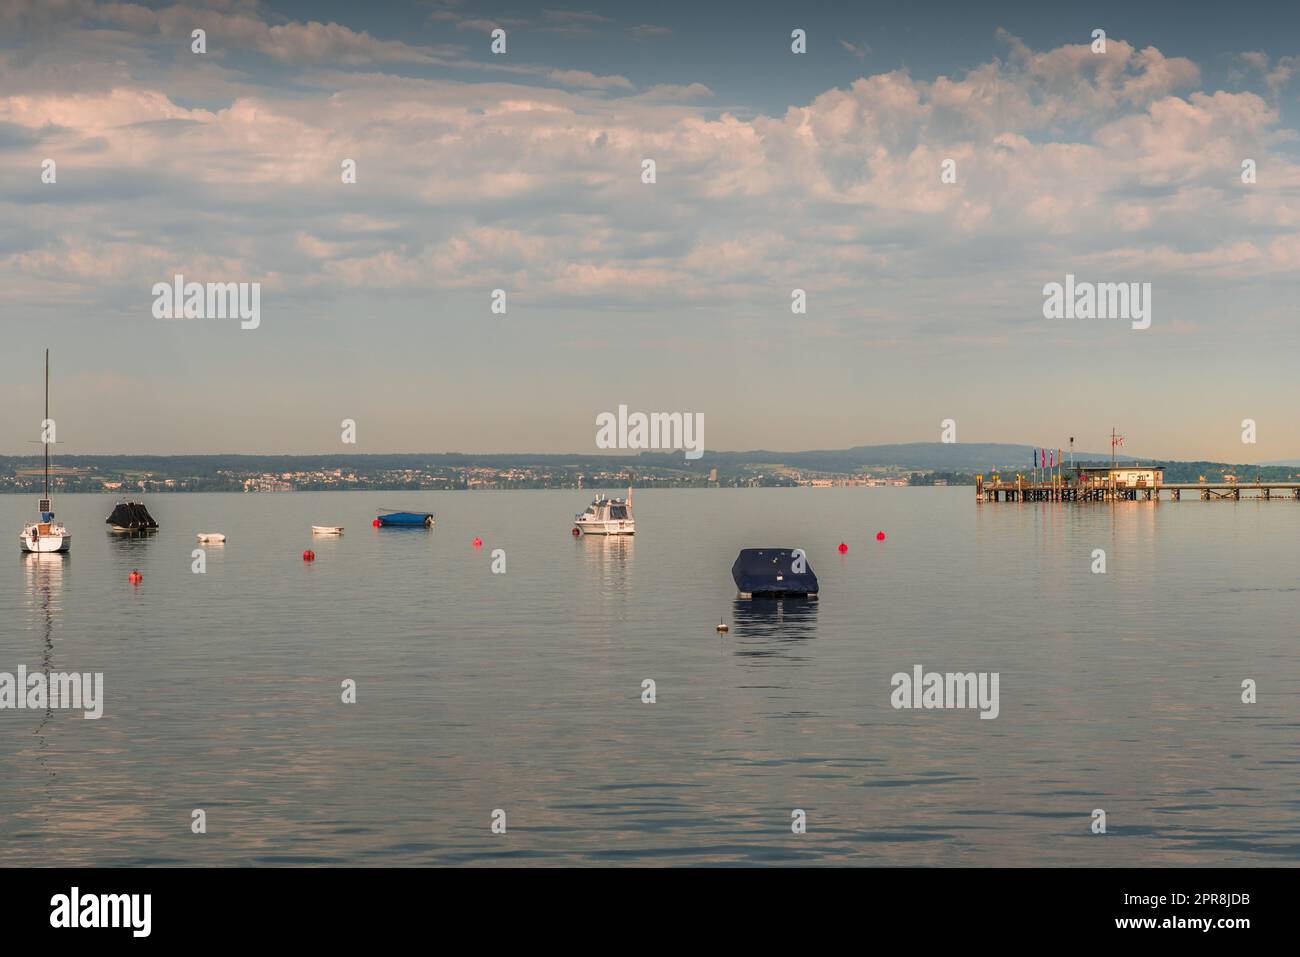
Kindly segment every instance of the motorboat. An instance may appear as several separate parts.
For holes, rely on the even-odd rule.
[[[38,510],[39,520],[26,524],[20,536],[20,549],[26,553],[65,553],[70,550],[71,536],[66,527],[55,519],[50,494],[50,448],[52,437],[44,437],[44,497],[39,500]],[[49,427],[49,352],[47,348],[45,356],[45,427]]]
[[[635,522],[632,511],[632,487],[629,483],[627,499],[620,499],[598,496],[585,511],[576,515],[574,521],[575,533],[583,535],[635,535]]]
[[[196,536],[198,542],[203,543],[214,543],[218,544],[226,541],[225,533],[213,532],[208,533],[198,533]]]

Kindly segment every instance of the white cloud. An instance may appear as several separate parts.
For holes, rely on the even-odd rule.
[[[547,75],[547,79],[551,82],[561,86],[588,89],[633,89],[633,84],[626,77],[615,75],[607,75],[603,76],[580,70],[552,70]]]
[[[713,92],[698,82],[633,91],[630,78],[513,63],[526,82],[454,82],[334,69],[302,72],[291,90],[215,73],[208,94],[229,97],[221,107],[191,108],[173,88],[182,72],[164,65],[148,81],[122,71],[115,57],[90,63],[56,89],[18,91],[12,65],[0,65],[0,119],[41,139],[36,154],[58,153],[61,184],[79,183],[76,197],[48,204],[48,232],[11,241],[0,276],[21,297],[33,275],[77,289],[115,276],[128,287],[155,280],[162,264],[233,263],[304,290],[368,289],[381,296],[439,288],[510,288],[598,308],[623,296],[757,305],[793,277],[847,303],[864,282],[887,291],[907,276],[940,293],[986,273],[989,249],[1004,249],[1007,277],[1057,275],[1074,261],[1243,282],[1296,269],[1300,171],[1281,146],[1294,137],[1275,106],[1255,94],[1201,91],[1196,64],[1112,39],[1103,58],[1082,45],[1035,52],[1008,35],[1009,56],[957,76],[922,81],[901,70],[865,76],[775,116],[742,117],[706,106]],[[268,25],[247,8],[205,12],[222,43],[247,43],[279,61],[304,63],[399,62],[433,54],[327,23]],[[32,177],[33,151],[0,151],[0,171],[17,181]],[[1246,190],[1237,175],[1244,155],[1260,162],[1261,182]],[[186,21],[172,7],[157,14],[157,29],[176,33]],[[359,164],[356,186],[340,183],[339,164],[346,156]],[[95,16],[135,22],[145,14],[113,7]],[[654,187],[639,181],[646,156],[659,165]],[[957,163],[957,185],[939,182],[943,160]],[[572,16],[550,22],[596,26],[600,21]],[[60,278],[52,265],[65,255],[73,265]]]

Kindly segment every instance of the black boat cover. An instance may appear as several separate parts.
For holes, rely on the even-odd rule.
[[[106,519],[106,523],[119,528],[134,530],[151,529],[158,529],[158,525],[142,503],[128,501],[117,505],[110,516]]]
[[[733,579],[741,592],[753,595],[816,595],[819,589],[818,581],[805,554],[801,550],[785,548],[752,548],[741,550],[732,568]]]

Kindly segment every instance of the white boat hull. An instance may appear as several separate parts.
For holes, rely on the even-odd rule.
[[[224,543],[227,537],[222,533],[200,533],[196,535],[197,541],[201,543]]]
[[[33,540],[29,533],[20,536],[20,546],[23,553],[61,553],[70,551],[71,538],[70,534],[57,535],[53,534],[42,535]]]
[[[342,535],[344,530],[342,526],[336,527],[312,526],[312,532],[316,535]]]
[[[610,521],[576,522],[575,526],[583,535],[635,535],[635,520],[630,521]]]

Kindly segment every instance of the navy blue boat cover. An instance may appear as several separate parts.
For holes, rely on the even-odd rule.
[[[158,529],[158,525],[142,503],[127,501],[116,505],[111,515],[106,519],[106,523],[121,528],[133,530]]]
[[[741,592],[753,594],[793,594],[797,595],[816,594],[819,590],[818,581],[806,556],[802,556],[802,572],[795,572],[795,549],[785,548],[753,548],[741,550],[732,568],[733,579]]]

